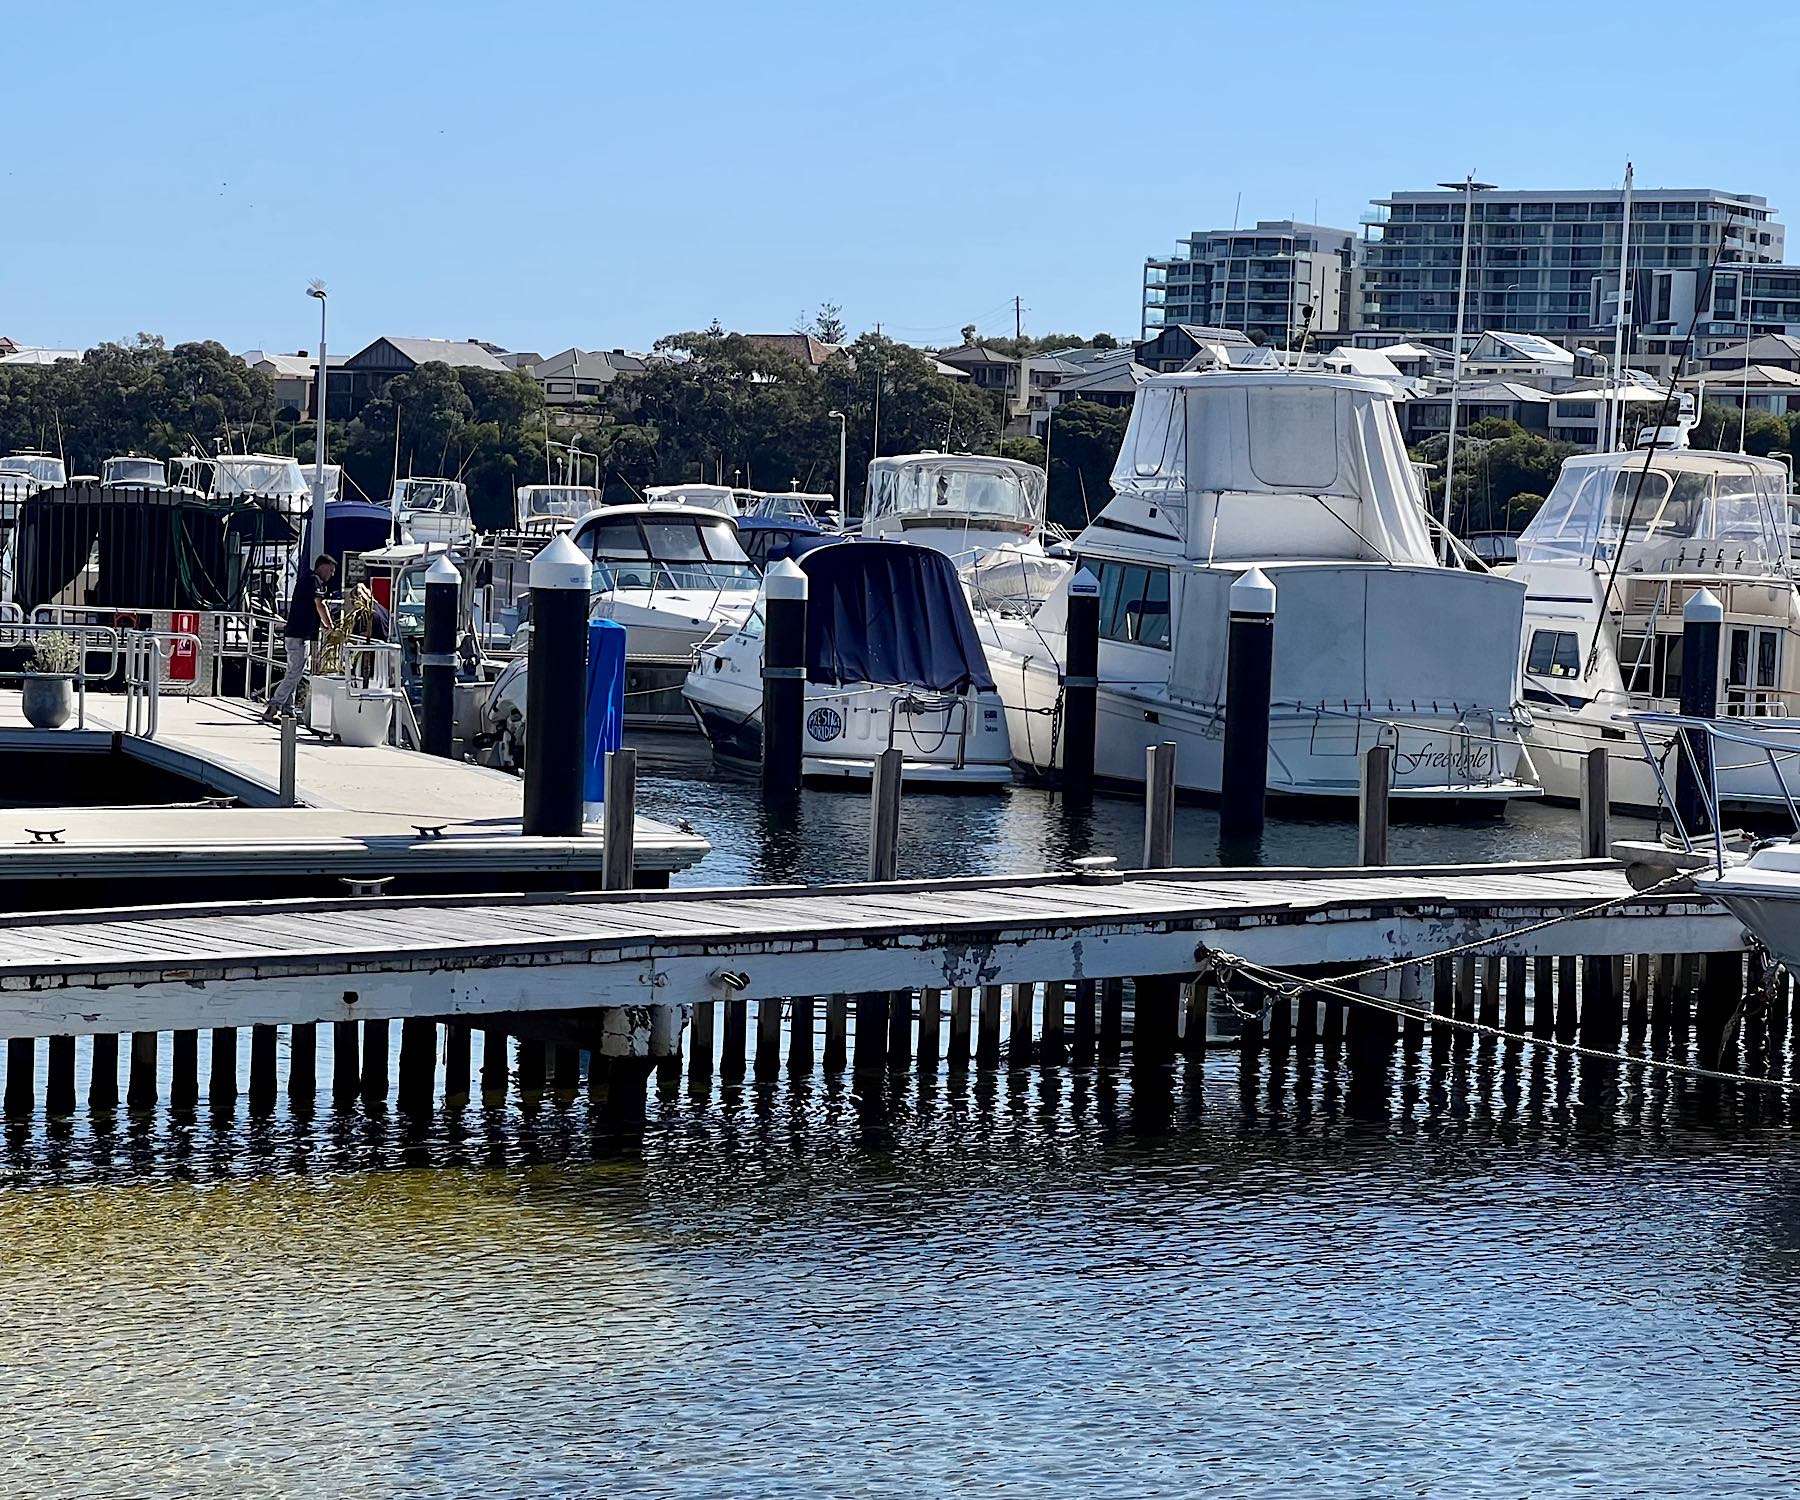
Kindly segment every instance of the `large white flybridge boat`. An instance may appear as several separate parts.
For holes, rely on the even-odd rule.
[[[1644,751],[1645,742],[1673,778],[1672,734],[1665,727],[1643,742],[1625,723],[1627,713],[1680,710],[1684,605],[1705,588],[1723,608],[1718,678],[1721,716],[1776,721],[1800,711],[1800,597],[1792,570],[1787,469],[1775,459],[1686,449],[1679,429],[1655,429],[1656,447],[1571,457],[1542,507],[1520,536],[1514,576],[1528,587],[1521,650],[1524,690],[1532,721],[1528,741],[1548,795],[1578,797],[1583,756],[1594,747],[1606,748],[1614,805],[1652,811],[1659,791]],[[1729,756],[1718,766],[1719,798],[1729,807],[1781,801],[1781,788],[1763,756]],[[1800,751],[1800,724],[1784,730]]]
[[[1509,649],[1523,616],[1524,588],[1507,578],[1440,565],[1425,520],[1423,491],[1403,445],[1386,383],[1353,376],[1271,370],[1172,374],[1142,384],[1113,476],[1114,498],[1073,543],[1082,567],[1098,581],[1100,601],[1099,702],[1095,773],[1110,782],[1142,782],[1146,746],[1173,739],[1181,789],[1210,794],[1219,791],[1226,692],[1227,599],[1232,583],[1259,567],[1277,591],[1268,785],[1272,792],[1339,799],[1356,795],[1361,752],[1378,743],[1393,748],[1393,796],[1437,805],[1496,801],[1537,791],[1521,735],[1518,662]],[[986,610],[976,617],[1008,716],[1013,756],[1031,773],[1060,768],[1068,578],[1026,619]]]

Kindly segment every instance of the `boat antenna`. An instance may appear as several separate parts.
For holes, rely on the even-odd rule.
[[[400,477],[399,470],[399,463],[402,417],[402,407],[396,402],[395,407],[395,432],[393,449],[391,494],[393,487],[397,485]]]
[[[58,457],[66,472],[67,464],[63,432],[60,417],[60,403],[52,407],[57,437]]]
[[[1736,222],[1736,212],[1733,208],[1723,224],[1719,240],[1696,295],[1693,313],[1662,399],[1649,443],[1644,445],[1644,457],[1624,520],[1619,532],[1601,601],[1603,611],[1608,608],[1624,553],[1624,539],[1629,536],[1652,463],[1675,398],[1678,384],[1690,355],[1700,317],[1700,309],[1708,304],[1715,273],[1722,259],[1726,243]],[[1600,631],[1597,625],[1582,674],[1584,680],[1591,675],[1598,660]],[[1622,403],[1625,386],[1621,380],[1616,393]],[[1617,430],[1623,437],[1624,423],[1621,414]]]

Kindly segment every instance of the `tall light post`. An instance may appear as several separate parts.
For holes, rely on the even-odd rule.
[[[307,295],[318,300],[320,313],[320,331],[316,380],[316,424],[312,511],[309,518],[308,549],[308,566],[315,564],[324,551],[327,384],[326,311],[328,294],[323,281],[315,279],[308,284]]]
[[[834,409],[828,413],[828,417],[836,420],[839,426],[839,453],[837,493],[839,520],[841,525],[847,514],[846,478],[847,472],[847,418],[844,412]]]

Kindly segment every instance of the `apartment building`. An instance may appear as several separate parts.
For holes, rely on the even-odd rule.
[[[1197,231],[1178,243],[1176,256],[1145,261],[1142,301],[1141,337],[1146,339],[1165,326],[1198,325],[1235,329],[1263,343],[1284,347],[1309,323],[1312,334],[1333,333],[1356,326],[1360,293],[1360,240],[1349,230],[1284,220],[1260,221],[1248,229]]]

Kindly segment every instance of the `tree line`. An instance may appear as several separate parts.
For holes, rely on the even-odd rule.
[[[662,339],[647,371],[615,380],[600,407],[552,415],[536,382],[523,373],[426,364],[396,378],[349,419],[328,424],[328,456],[342,465],[353,489],[384,500],[396,475],[447,475],[463,478],[479,525],[505,524],[517,485],[565,476],[564,444],[580,447],[582,480],[598,478],[608,501],[630,501],[652,484],[700,481],[767,489],[836,492],[839,419],[844,414],[848,503],[858,509],[871,456],[925,450],[1002,454],[1042,465],[1043,445],[1034,439],[1007,439],[1002,397],[945,374],[929,354],[877,334],[863,334],[821,365],[715,326]],[[107,457],[135,453],[162,458],[227,451],[270,451],[312,461],[314,423],[278,409],[273,382],[213,341],[176,344],[142,334],[134,342],[101,344],[77,361],[0,368],[0,452],[38,449],[62,455],[71,473],[96,473]],[[1128,412],[1077,401],[1057,409],[1049,474],[1051,519],[1075,529],[1101,504]]]

